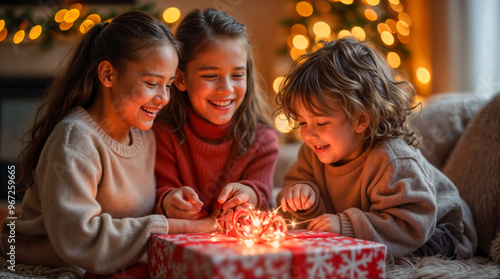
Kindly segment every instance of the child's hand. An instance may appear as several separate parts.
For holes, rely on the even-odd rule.
[[[168,233],[188,233],[211,232],[218,231],[215,218],[209,217],[205,217],[200,219],[195,220],[177,219],[168,218],[169,228]]]
[[[316,194],[314,190],[310,185],[304,184],[295,184],[284,191],[280,202],[283,212],[289,211],[306,210],[310,208],[316,201]]]
[[[198,233],[213,232],[217,230],[216,221],[216,219],[209,216],[197,220],[189,221],[192,222],[192,223],[189,230],[186,232],[191,233]]]
[[[338,215],[334,214],[324,214],[320,216],[313,219],[309,224],[307,228],[309,230],[311,230],[323,232],[329,232],[339,234],[341,234],[341,227],[340,218]]]
[[[165,212],[167,217],[171,218],[186,219],[192,220],[197,219],[201,210],[203,203],[199,198],[196,192],[192,188],[187,186],[183,186],[183,187],[173,190],[166,195],[163,201],[163,208]]]
[[[224,187],[219,195],[218,200],[219,203],[223,204],[222,210],[226,211],[232,209],[247,202],[255,206],[258,201],[258,197],[257,194],[252,187],[238,183],[229,183]]]

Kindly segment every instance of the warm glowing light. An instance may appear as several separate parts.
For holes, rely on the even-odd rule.
[[[429,72],[426,68],[422,67],[419,67],[416,72],[417,78],[421,83],[426,84],[430,82],[431,77]]]
[[[319,0],[320,1],[316,1],[315,6],[316,9],[321,13],[329,13],[331,10],[331,6],[327,1]]]
[[[278,248],[280,245],[280,243],[278,241],[274,241],[272,245],[274,248]]]
[[[94,21],[87,19],[81,23],[79,30],[82,34],[84,34],[90,30],[94,25]]]
[[[378,15],[377,14],[374,10],[370,9],[366,9],[364,12],[365,17],[369,20],[372,21],[376,21],[378,19]]]
[[[72,5],[71,5],[69,9],[69,10],[74,9],[78,10],[79,11],[83,10],[82,9],[82,5],[80,3],[76,3]]]
[[[235,210],[231,215],[227,211],[223,211],[219,217],[217,217],[217,224],[220,231],[227,234],[231,233],[243,240],[247,247],[251,247],[254,243],[267,242],[279,242],[285,239],[288,230],[285,220],[279,215],[269,212],[256,211],[252,206],[248,207],[243,207]]]
[[[298,49],[294,47],[292,47],[290,51],[290,55],[293,60],[295,60],[302,55],[307,54],[307,51],[303,49]]]
[[[358,26],[354,26],[351,31],[352,35],[362,41],[364,41],[366,37],[366,33],[365,33],[364,29]]]
[[[309,17],[313,12],[313,6],[308,2],[303,1],[298,3],[297,2],[296,9],[297,12],[300,16],[305,17]]]
[[[293,39],[293,46],[298,49],[302,50],[306,49],[309,45],[309,41],[308,38],[303,35],[295,35]]]
[[[163,14],[163,19],[168,23],[173,23],[175,22],[179,19],[181,14],[179,9],[174,7],[169,7],[171,8],[166,9]]]
[[[411,16],[409,14],[402,12],[398,14],[398,19],[403,22],[406,23],[407,26],[411,26],[412,22]]]
[[[101,17],[97,14],[92,14],[88,16],[87,17],[86,19],[91,21],[95,24],[97,24],[101,22]]]
[[[353,0],[340,0],[340,2],[346,5],[349,5],[353,3]]]
[[[71,9],[64,15],[63,20],[63,21],[68,23],[72,23],[77,20],[80,15],[80,11],[76,9]]]
[[[54,18],[57,23],[59,23],[63,22],[65,16],[68,11],[67,9],[63,9],[59,10],[55,15]]]
[[[385,21],[385,23],[388,27],[390,30],[390,32],[394,34],[397,33],[397,25],[396,21],[392,19],[389,19]]]
[[[20,30],[16,32],[13,38],[13,42],[16,44],[18,44],[23,41],[23,40],[25,36],[25,32],[24,30]]]
[[[284,79],[284,77],[282,76],[278,76],[280,77],[275,78],[273,82],[273,90],[277,93],[278,93]]]
[[[409,36],[404,36],[399,33],[397,35],[398,39],[401,43],[406,44],[410,43],[411,39],[411,37]]]
[[[8,33],[7,29],[5,28],[1,30],[0,33],[0,41],[3,41],[6,37]]]
[[[327,37],[331,34],[331,30],[330,26],[327,23],[320,21],[313,25],[313,31],[317,37]]]
[[[382,32],[386,31],[391,32],[391,30],[389,26],[387,24],[383,23],[379,23],[377,26],[377,30],[381,35],[382,33]]]
[[[404,8],[401,2],[397,1],[399,2],[396,4],[394,4],[390,3],[391,8],[395,11],[398,12],[403,12]]]
[[[393,35],[388,31],[384,31],[381,33],[381,37],[382,41],[387,45],[393,45],[395,40]]]
[[[399,21],[397,23],[397,30],[400,34],[404,36],[408,36],[410,34],[410,30],[408,25],[405,23],[407,22]]]
[[[337,35],[337,36],[339,39],[343,37],[353,36],[352,35],[352,33],[350,31],[346,30],[341,30]]]
[[[36,39],[41,35],[42,31],[42,27],[40,25],[36,25],[31,29],[29,33],[29,37],[31,40],[35,40]]]
[[[367,4],[373,6],[375,6],[379,4],[380,2],[380,0],[366,0]]]
[[[248,247],[249,247],[253,246],[254,242],[252,240],[248,239],[246,240],[244,240],[245,245]]]
[[[68,30],[73,26],[74,22],[70,22],[70,23],[64,21],[62,22],[61,22],[59,26],[60,30],[64,31]]]
[[[0,31],[2,31],[5,26],[5,20],[1,19],[0,22]]]
[[[390,3],[395,5],[399,4],[399,0],[389,0]]]
[[[389,65],[393,68],[398,68],[401,64],[401,60],[398,54],[394,52],[389,52],[387,55],[387,61]]]
[[[419,94],[415,95],[413,102],[413,105],[416,106],[416,105],[425,103],[426,99],[425,97]]]
[[[293,129],[290,124],[283,112],[282,111],[275,119],[275,126],[278,131],[285,134],[291,132]]]
[[[305,35],[307,34],[307,30],[305,26],[301,24],[294,24],[291,29],[291,33],[294,35]]]

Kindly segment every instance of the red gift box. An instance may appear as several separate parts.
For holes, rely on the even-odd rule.
[[[385,267],[386,245],[379,243],[346,237],[335,234],[310,231],[288,231],[287,238],[280,243],[279,247],[273,247],[272,243],[262,243],[247,247],[241,239],[221,234],[200,233],[196,234],[181,234],[155,235],[151,237],[148,255],[148,266],[150,278],[228,278],[232,279],[241,278],[385,278]]]

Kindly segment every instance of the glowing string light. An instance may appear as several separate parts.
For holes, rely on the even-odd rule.
[[[287,231],[287,225],[283,217],[277,214],[277,210],[270,212],[258,211],[251,206],[247,208],[240,208],[234,211],[234,213],[228,212],[222,217],[223,221],[218,223],[220,230],[228,234],[233,231],[237,236],[241,238],[247,247],[251,247],[256,243],[269,242],[274,247],[278,247],[280,242],[285,239]],[[225,223],[222,226],[221,223]]]

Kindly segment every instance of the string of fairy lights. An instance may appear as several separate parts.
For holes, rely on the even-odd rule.
[[[7,41],[16,45],[32,41],[41,41],[41,47],[46,49],[50,47],[54,41],[56,37],[78,33],[85,34],[93,25],[103,22],[108,22],[118,15],[118,12],[114,10],[105,15],[92,10],[89,5],[82,5],[79,2],[67,7],[44,7],[37,13],[30,8],[21,9],[13,7],[9,7],[3,10],[0,14],[0,42]],[[158,9],[152,4],[146,4],[141,6],[133,7],[130,10],[140,10],[148,13],[157,18],[161,18],[168,27],[180,19],[181,13],[179,9],[175,7],[170,7],[162,11]]]
[[[367,40],[383,52],[389,65],[394,69],[405,68],[405,61],[409,56],[408,45],[411,39],[412,17],[405,11],[403,3],[399,0],[295,0],[295,10],[292,16],[283,20],[282,24],[290,30],[284,48],[280,51],[294,60],[301,55],[314,51],[322,44],[318,43],[323,40],[330,41],[347,36],[353,36],[362,41]],[[283,113],[275,117],[275,126],[282,134],[292,132],[294,124],[290,124]],[[430,81],[430,72],[424,67],[417,69],[416,75],[418,82],[425,84]],[[282,83],[284,77],[279,76],[274,79],[273,90],[277,93]]]

